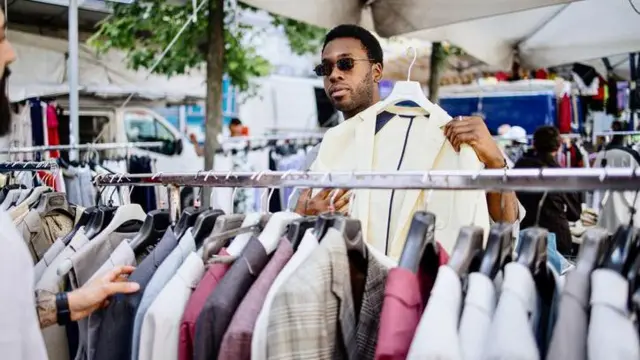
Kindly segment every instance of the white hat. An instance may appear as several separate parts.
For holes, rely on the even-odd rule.
[[[509,129],[509,130],[503,137],[504,139],[513,141],[524,144],[528,143],[527,139],[527,135],[526,130],[519,126],[514,126]]]

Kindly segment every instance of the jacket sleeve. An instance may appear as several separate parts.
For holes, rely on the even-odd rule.
[[[565,193],[564,195],[566,207],[566,212],[567,220],[572,221],[576,221],[580,219],[581,211],[581,202],[582,204],[581,197],[582,197],[580,193],[570,192],[572,193]]]

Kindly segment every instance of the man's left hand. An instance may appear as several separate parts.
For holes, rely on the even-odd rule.
[[[451,143],[456,151],[460,151],[461,144],[468,144],[473,148],[481,162],[488,168],[502,168],[505,163],[504,157],[497,144],[490,133],[483,119],[477,116],[471,116],[467,117],[456,117],[447,124],[444,129],[444,134]]]

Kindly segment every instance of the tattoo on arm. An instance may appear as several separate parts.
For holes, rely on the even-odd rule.
[[[36,304],[37,312],[41,328],[45,328],[52,325],[56,324],[57,322],[56,296],[54,293],[44,290],[36,290]]]

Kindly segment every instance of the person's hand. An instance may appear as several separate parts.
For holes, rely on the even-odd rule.
[[[296,206],[295,212],[302,215],[318,215],[325,212],[332,211],[345,211],[349,201],[349,197],[347,193],[348,190],[341,189],[337,190],[329,189],[324,189],[311,198],[311,189],[306,189],[301,193]],[[331,198],[334,198],[333,209],[331,206]]]
[[[189,134],[189,138],[192,143],[197,143],[197,139],[195,134],[194,133],[190,133],[192,134]]]
[[[115,268],[103,277],[86,284],[77,290],[72,291],[67,294],[71,319],[73,322],[88,316],[98,309],[107,306],[109,297],[115,294],[122,293],[126,294],[138,291],[140,288],[139,284],[132,282],[128,282],[125,276],[133,272],[135,268],[131,266],[120,266]]]
[[[500,168],[504,167],[505,161],[504,157],[497,144],[491,135],[483,119],[477,116],[472,116],[468,117],[459,117],[455,118],[446,125],[444,129],[444,134],[451,143],[456,151],[460,151],[461,144],[468,144],[473,148],[481,162],[488,168]]]

